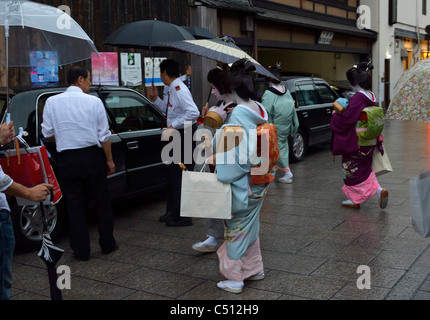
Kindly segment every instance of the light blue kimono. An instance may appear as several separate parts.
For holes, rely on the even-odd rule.
[[[245,106],[239,105],[234,108],[228,123],[229,124],[239,124],[244,130],[244,135],[239,145],[235,148],[226,152],[217,154],[216,161],[216,167],[218,179],[223,182],[231,184],[232,192],[232,219],[225,221],[226,228],[225,237],[228,257],[232,260],[238,260],[242,258],[250,245],[258,239],[260,226],[259,218],[259,214],[267,188],[268,184],[254,185],[251,184],[251,168],[255,165],[256,147],[256,126],[267,121],[267,111],[260,105],[265,115],[264,117]]]

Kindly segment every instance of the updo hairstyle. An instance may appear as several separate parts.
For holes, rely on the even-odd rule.
[[[358,85],[362,88],[366,90],[370,90],[372,86],[371,71],[372,71],[374,67],[371,63],[371,61],[367,62],[362,62],[347,71],[346,74],[348,80],[352,86],[356,86]]]
[[[218,90],[221,95],[228,94],[230,94],[232,91],[230,87],[228,76],[229,71],[229,67],[226,63],[221,66],[217,66],[216,68],[210,70],[208,73],[207,77],[207,81],[215,86]]]
[[[244,100],[255,99],[254,78],[255,73],[256,69],[253,63],[248,59],[244,58],[237,61],[231,66],[230,71],[228,75],[228,79],[230,84],[231,89],[234,90],[239,97]]]
[[[276,79],[270,77],[266,77],[266,81],[268,82],[272,82],[274,84],[278,84],[281,82],[280,80],[282,69],[281,70],[281,65],[278,63],[274,64],[276,65],[269,66],[268,70],[273,74]]]

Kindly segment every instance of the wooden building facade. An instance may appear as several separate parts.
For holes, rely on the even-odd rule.
[[[377,38],[377,34],[369,30],[362,29],[357,26],[359,0],[32,0],[56,7],[66,4],[70,9],[71,17],[77,21],[93,41],[100,52],[141,52],[143,57],[153,56],[151,52],[129,48],[118,48],[103,44],[106,38],[119,27],[130,22],[155,18],[181,26],[189,25],[205,27],[216,35],[231,35],[235,40],[237,45],[259,61],[262,65],[267,66],[280,61],[284,71],[296,73],[305,73],[323,77],[334,83],[345,80],[345,71],[353,64],[371,55],[373,45]],[[201,107],[206,101],[210,88],[207,84],[206,77],[208,71],[215,66],[215,62],[189,54],[172,51],[162,51],[153,55],[176,59],[185,68],[185,64],[190,63],[193,69],[191,88],[196,104]],[[10,85],[14,90],[31,88],[29,68],[10,68]],[[65,66],[59,70],[60,83],[65,84],[65,72],[69,66]],[[4,59],[4,38],[0,36],[0,59]],[[4,67],[0,72],[0,87],[5,87]],[[90,67],[92,62],[88,60],[83,63]]]
[[[70,15],[84,30],[94,42],[98,51],[103,52],[142,52],[142,57],[153,55],[146,50],[126,49],[121,49],[108,45],[103,44],[104,40],[114,31],[121,26],[130,22],[141,20],[155,19],[173,23],[177,25],[190,25],[189,20],[189,7],[186,0],[32,0],[35,2],[42,3],[56,7],[67,5],[70,9]],[[17,90],[31,88],[30,73],[30,68],[9,68],[9,84],[11,88]],[[189,63],[187,56],[176,52],[163,52],[163,56],[174,58],[182,65]],[[4,53],[5,49],[4,29],[0,27],[0,59],[6,60]],[[0,87],[6,87],[5,67],[0,69]],[[60,84],[65,84],[65,72],[68,66],[60,68],[59,72]],[[91,61],[88,60],[81,63],[91,66]],[[22,39],[16,39],[10,38],[9,42],[16,41],[22,41]],[[79,50],[79,48],[73,48],[70,50]]]

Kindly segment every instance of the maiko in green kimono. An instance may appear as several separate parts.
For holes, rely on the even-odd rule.
[[[288,137],[296,134],[299,126],[299,122],[295,107],[295,102],[286,86],[279,80],[267,78],[270,87],[263,93],[262,102],[268,113],[268,122],[275,124],[277,128],[278,139],[278,143],[280,154],[279,160],[275,168],[284,174],[277,180],[282,183],[292,183],[293,174],[292,173],[289,166],[289,150]],[[279,64],[269,67],[269,69],[275,77],[280,77],[281,72],[281,68]]]

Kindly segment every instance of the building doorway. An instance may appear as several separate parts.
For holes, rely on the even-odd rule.
[[[384,108],[386,111],[390,103],[390,59],[385,59],[385,63],[384,72],[385,76],[384,77]]]

